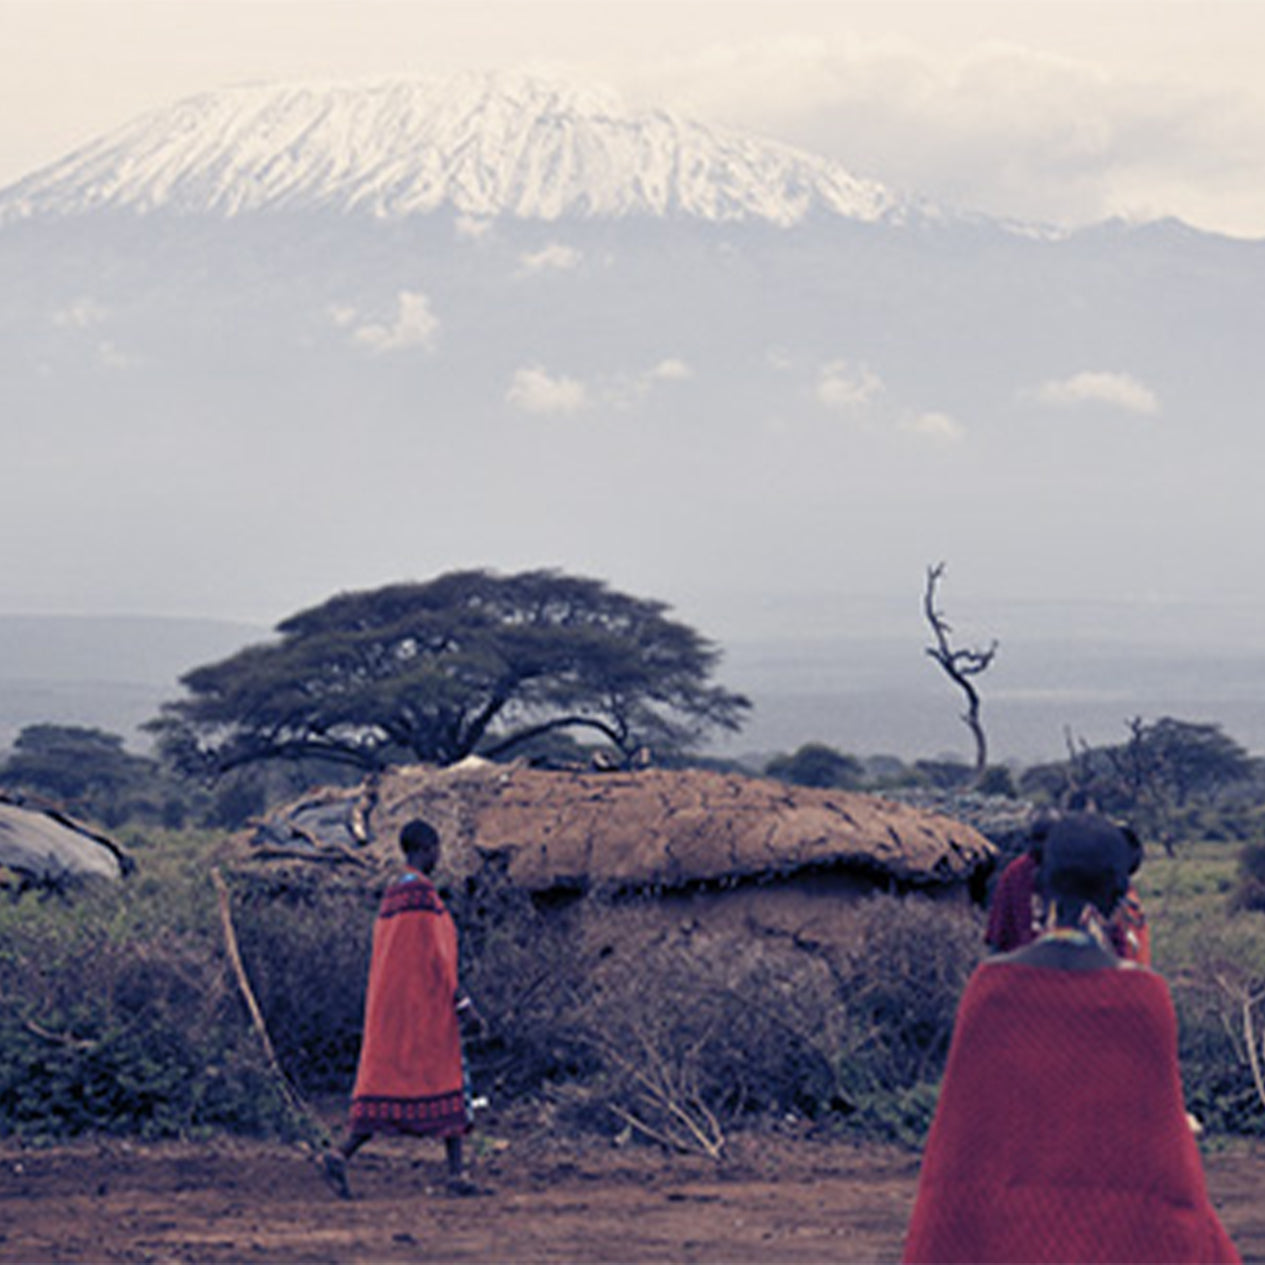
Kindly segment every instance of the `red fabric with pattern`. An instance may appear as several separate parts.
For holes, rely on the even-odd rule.
[[[361,1133],[391,1132],[453,1137],[468,1130],[459,1024],[455,1006],[458,985],[456,928],[430,880],[412,871],[385,891],[375,926],[362,1043],[350,1114],[352,1130]]]
[[[997,952],[1009,952],[1035,940],[1037,933],[1034,924],[1034,902],[1039,868],[1034,856],[1025,852],[1011,861],[1003,870],[997,881],[989,911],[989,918],[985,938],[986,943]]]
[[[1167,986],[1158,975],[1139,969],[1064,970],[995,962],[975,971],[961,1003],[936,1117],[929,1137],[904,1256],[905,1262],[1237,1262],[1239,1258],[1208,1200],[1200,1156],[1185,1117],[1178,1069],[1176,1020]]]

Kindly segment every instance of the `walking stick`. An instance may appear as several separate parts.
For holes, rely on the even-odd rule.
[[[242,958],[231,912],[230,893],[220,869],[214,866],[211,875],[217,894],[220,917],[227,953],[239,989],[264,1052],[269,1069],[294,1120],[300,1126],[303,1146],[318,1158],[333,1148],[333,1142],[328,1132],[292,1084],[280,1064],[271,1041],[262,1012],[249,981]]]

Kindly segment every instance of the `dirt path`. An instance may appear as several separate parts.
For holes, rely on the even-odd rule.
[[[0,1146],[0,1262],[366,1262],[448,1261],[619,1262],[880,1262],[897,1260],[916,1182],[916,1157],[891,1149],[786,1138],[738,1140],[733,1158],[722,1166],[648,1150],[556,1142],[528,1136],[478,1160],[474,1174],[492,1193],[462,1200],[441,1193],[442,1157],[437,1143],[378,1142],[353,1164],[354,1202],[333,1199],[310,1161],[293,1147],[222,1139],[205,1145],[100,1143],[41,1149]],[[1265,1262],[1265,1145],[1210,1155],[1206,1162],[1211,1192],[1246,1261]]]

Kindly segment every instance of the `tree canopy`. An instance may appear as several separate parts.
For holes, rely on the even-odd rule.
[[[866,771],[862,763],[855,756],[840,752],[826,744],[818,742],[809,742],[800,746],[794,753],[778,755],[765,764],[765,774],[800,786],[823,788],[858,789],[865,779]]]
[[[338,595],[277,625],[278,640],[247,647],[227,659],[189,672],[180,680],[188,696],[167,704],[152,725],[164,752],[183,766],[222,771],[255,761],[280,758],[337,760],[370,769],[408,760],[450,764],[472,753],[495,755],[541,733],[579,727],[594,732],[628,758],[641,747],[683,749],[713,728],[737,729],[750,702],[711,680],[721,655],[717,647],[686,624],[668,618],[666,604],[614,592],[601,581],[541,570],[509,575],[472,570]]]
[[[122,736],[91,727],[47,723],[28,726],[19,733],[12,752],[0,767],[0,783],[39,795],[76,812],[83,813],[111,827],[118,824],[139,807],[148,805],[158,767],[153,761],[125,750]]]

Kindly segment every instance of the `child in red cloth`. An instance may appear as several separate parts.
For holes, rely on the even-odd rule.
[[[1185,1115],[1178,1067],[1176,1019],[1168,989],[1162,978],[1107,951],[1081,924],[1088,905],[1108,918],[1127,889],[1131,850],[1125,833],[1102,818],[1083,813],[1053,823],[1043,843],[1043,886],[1051,908],[1051,928],[1022,949],[990,959],[973,974],[960,1006],[937,1111],[924,1155],[920,1183],[903,1256],[906,1262],[1235,1262],[1240,1259],[1208,1199],[1199,1153]]]
[[[384,893],[375,925],[361,1051],[351,1105],[348,1135],[338,1152],[324,1156],[324,1175],[338,1194],[350,1198],[345,1163],[377,1132],[442,1137],[446,1148],[449,1188],[454,1193],[475,1193],[463,1172],[462,1136],[470,1129],[471,1117],[462,1055],[459,1012],[474,1009],[458,990],[458,946],[456,929],[429,876],[439,859],[440,841],[435,829],[422,820],[412,820],[401,829],[400,845],[408,869]]]

